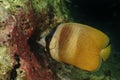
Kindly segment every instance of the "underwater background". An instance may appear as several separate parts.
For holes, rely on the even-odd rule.
[[[120,23],[119,25],[120,21],[120,0],[94,0],[90,1],[92,0],[71,0],[71,2],[69,6],[70,11],[72,15],[72,16],[76,22],[78,22],[90,25],[97,28],[98,29],[102,30],[104,32],[111,38],[111,42],[113,43],[112,46],[115,50],[116,51],[120,52],[118,51],[120,51],[120,47],[119,43],[120,39],[119,35],[120,33],[119,29]]]
[[[68,1],[67,6],[68,7],[73,18],[75,22],[77,22],[89,25],[94,27],[102,31],[107,34],[110,38],[112,46],[112,49],[110,57],[106,62],[102,62],[100,70],[96,71],[98,72],[93,73],[93,75],[97,75],[99,76],[95,79],[92,80],[120,80],[120,27],[119,29],[120,25],[120,0],[70,0],[72,1]],[[109,76],[106,78],[101,78],[105,76]]]
[[[120,39],[119,33],[120,34],[119,28],[120,24],[119,25],[120,19],[120,0],[0,0],[0,80],[120,80],[120,47],[119,43]],[[108,60],[104,62],[101,63],[101,67],[96,71],[92,72],[88,72],[67,64],[53,60],[49,53],[50,52],[45,49],[48,47],[43,46],[37,42],[42,39],[45,39],[46,36],[51,37],[53,36],[49,36],[49,32],[53,32],[51,30],[58,25],[63,22],[70,22],[72,21],[78,23],[84,24],[97,28],[97,29],[102,31],[109,36],[112,45],[112,49],[111,54]],[[47,39],[49,44],[50,39],[46,38]],[[43,43],[44,44],[45,40]]]

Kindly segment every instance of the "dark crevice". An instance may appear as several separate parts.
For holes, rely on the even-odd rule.
[[[16,66],[15,64],[11,72],[10,79],[11,80],[16,80],[17,74],[16,68],[17,70],[20,66],[20,62],[19,64],[20,61],[19,56],[16,54],[15,53],[14,58],[17,62]]]
[[[43,57],[42,52],[44,52],[44,50],[42,46],[37,43],[38,39],[40,38],[38,34],[41,32],[37,31],[41,29],[37,29],[33,32],[32,36],[28,39],[28,44],[30,48],[30,51],[33,52],[33,53],[39,62],[40,65],[43,66],[44,66]]]
[[[57,24],[50,32],[50,34],[49,32],[45,39],[46,43],[46,47],[44,47],[36,42],[41,39],[42,39],[40,36],[40,29],[37,27],[34,31],[32,35],[28,40],[28,44],[30,48],[30,51],[33,52],[33,53],[36,57],[38,61],[40,66],[42,66],[42,68],[44,68],[49,67],[50,69],[50,65],[54,64],[52,62],[51,64],[49,49],[48,51],[49,47],[48,49],[49,43],[57,27],[56,26],[57,26],[61,23]],[[46,64],[46,60],[49,64],[47,67]],[[44,50],[47,49],[47,51]]]

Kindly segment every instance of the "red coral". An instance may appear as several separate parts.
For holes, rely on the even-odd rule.
[[[28,8],[29,8],[28,11],[24,11],[23,9],[20,9],[13,14],[15,16],[16,20],[16,25],[14,25],[14,30],[13,28],[12,34],[11,45],[13,46],[14,52],[13,50],[14,54],[14,55],[18,55],[20,59],[20,69],[24,70],[25,72],[25,73],[27,80],[54,80],[53,77],[53,76],[49,68],[45,65],[44,67],[40,65],[38,60],[33,52],[30,51],[30,46],[29,48],[28,40],[32,34],[36,26],[35,23],[33,11],[31,4],[27,4]],[[44,59],[43,61],[47,62],[46,64],[50,64],[48,62],[47,59],[42,58]]]

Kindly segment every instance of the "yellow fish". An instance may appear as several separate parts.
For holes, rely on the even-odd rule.
[[[87,25],[76,23],[63,23],[58,26],[50,42],[49,47],[51,57],[57,61],[66,63],[74,66],[83,70],[92,71],[93,71],[97,70],[100,66],[102,59],[105,61],[109,56],[110,54],[111,49],[111,45],[107,45],[109,44],[109,37],[103,33],[103,32],[96,29]]]

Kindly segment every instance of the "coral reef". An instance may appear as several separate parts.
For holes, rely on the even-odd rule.
[[[60,6],[64,5],[64,2],[61,0],[55,0],[57,1],[51,0],[36,0],[32,1],[26,0],[1,0],[0,3],[0,79],[3,80],[52,80],[56,79],[56,75],[52,71],[50,66],[48,65],[51,65],[46,53],[45,55],[41,54],[46,52],[44,50],[41,46],[38,45],[36,41],[42,36],[46,35],[52,27],[56,26],[56,24],[66,21],[68,16],[64,8],[61,9]],[[66,15],[62,16],[64,12],[64,14]],[[53,5],[51,4],[54,3]]]
[[[12,37],[12,32],[16,23],[16,21],[13,15],[10,15],[8,14],[6,9],[2,6],[0,6],[0,11],[1,9],[0,16],[0,79],[3,80],[9,80],[10,78],[11,73],[10,75],[12,68],[13,70],[13,67],[16,63],[16,61],[12,58],[13,56],[11,48],[11,45],[9,44]]]
[[[50,26],[50,20],[52,25],[52,22],[50,17],[53,13],[52,11],[49,16],[49,14],[46,14],[51,11],[47,10],[48,2],[46,1],[40,1],[40,4],[43,4],[39,7],[35,8],[35,10],[33,10],[33,5],[32,7],[31,1],[27,0],[1,0],[0,3],[1,6],[0,7],[1,12],[0,13],[0,66],[0,79],[3,80],[41,80],[53,80],[55,79],[53,74],[50,68],[49,67],[49,62],[47,58],[43,56],[39,56],[39,54],[32,52],[32,49],[29,44],[31,36],[32,36],[36,29],[36,26],[40,27],[38,28],[42,28],[46,27],[45,29]],[[45,10],[41,11],[40,16],[37,20],[35,18],[36,14],[35,16],[34,11],[38,8],[40,9],[38,11],[43,8]],[[47,4],[46,5],[45,8],[43,3]],[[33,3],[36,1],[32,1]],[[39,21],[36,21],[38,20],[39,18]],[[43,31],[43,30],[44,29],[40,30]],[[40,32],[39,30],[38,32]],[[38,24],[39,23],[41,24]],[[41,62],[43,63],[40,63]]]

